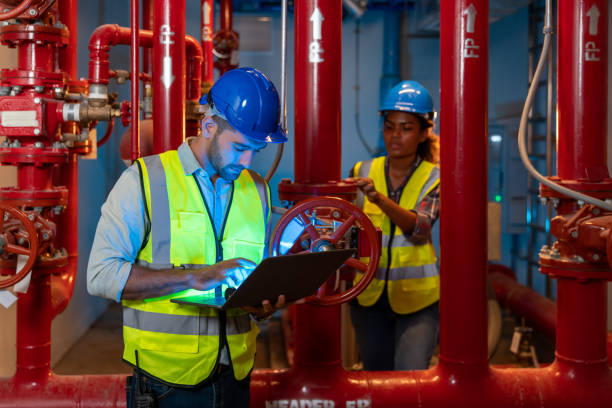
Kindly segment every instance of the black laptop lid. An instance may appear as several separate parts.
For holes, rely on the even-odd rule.
[[[267,258],[262,261],[228,299],[221,308],[226,309],[247,306],[260,306],[263,300],[275,301],[281,294],[285,295],[288,302],[294,301],[313,294],[355,251],[351,249],[306,253]],[[209,307],[219,307],[219,300],[211,302],[199,296],[191,296],[172,299],[172,302]]]

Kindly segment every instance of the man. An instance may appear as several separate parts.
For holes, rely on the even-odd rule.
[[[284,142],[288,139],[279,123],[280,109],[277,89],[262,73],[252,68],[238,68],[222,76],[203,99],[208,103],[208,112],[202,123],[202,136],[186,140],[177,150],[140,159],[122,174],[103,206],[88,265],[88,291],[92,294],[123,302],[124,361],[133,366],[141,381],[129,377],[127,390],[128,408],[153,398],[160,407],[249,406],[249,377],[254,361],[257,327],[251,319],[263,319],[286,304],[283,295],[274,304],[265,300],[261,306],[224,312],[173,303],[169,300],[199,290],[222,296],[222,288],[238,286],[264,255],[267,225],[270,213],[269,188],[261,176],[248,170],[254,154],[269,143]]]

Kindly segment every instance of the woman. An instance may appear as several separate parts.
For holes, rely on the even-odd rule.
[[[383,233],[381,256],[378,269],[372,282],[351,306],[351,317],[365,370],[401,370],[426,369],[437,343],[439,316],[438,308],[439,292],[439,274],[436,264],[436,254],[431,242],[431,229],[438,217],[439,193],[438,138],[432,131],[434,117],[433,102],[427,90],[416,81],[403,81],[389,91],[380,110],[384,119],[383,134],[387,155],[355,164],[351,172],[352,179],[361,191],[358,204]],[[356,282],[364,275],[358,273]]]

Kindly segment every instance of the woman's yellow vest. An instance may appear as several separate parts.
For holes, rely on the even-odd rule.
[[[137,256],[137,263],[156,269],[189,268],[213,264],[222,260],[243,257],[259,263],[263,256],[265,242],[266,220],[269,216],[269,189],[259,174],[246,170],[234,181],[221,231],[215,231],[214,224],[194,175],[186,175],[176,150],[139,159],[144,193],[150,224],[149,238]],[[207,379],[216,368],[222,342],[227,343],[235,379],[241,380],[247,377],[254,364],[256,337],[259,331],[248,315],[240,309],[218,312],[214,309],[183,305],[170,302],[172,298],[193,294],[222,295],[224,288],[219,287],[205,292],[190,289],[162,297],[135,301],[123,301],[124,311],[124,360],[136,366],[135,355],[138,351],[138,365],[142,371],[167,383],[186,386],[198,385]]]
[[[357,298],[360,305],[368,307],[375,304],[383,292],[386,281],[390,306],[395,313],[404,314],[415,312],[436,302],[439,298],[439,273],[436,264],[436,253],[430,241],[420,245],[415,245],[406,238],[400,228],[392,225],[387,215],[376,205],[361,196],[358,203],[376,227],[382,228],[382,244],[380,261],[375,277],[365,290]],[[430,162],[422,161],[411,176],[402,192],[399,204],[404,209],[415,209],[421,200],[439,184],[439,168]],[[372,179],[377,190],[384,193],[388,192],[385,174],[385,156],[355,164],[354,174],[360,177],[368,177]],[[355,280],[355,284],[362,278],[363,274],[358,272]]]

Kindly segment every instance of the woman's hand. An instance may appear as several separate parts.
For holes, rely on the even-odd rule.
[[[371,178],[361,177],[354,177],[343,180],[346,182],[355,184],[362,192],[369,201],[377,205],[380,202],[382,195],[377,191]]]

